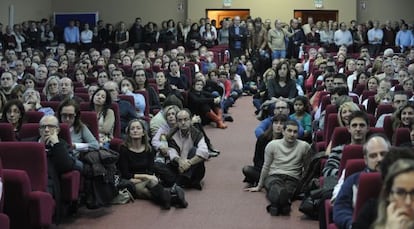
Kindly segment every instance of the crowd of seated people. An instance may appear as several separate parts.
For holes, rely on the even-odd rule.
[[[403,21],[394,25],[387,21],[382,27],[378,21],[357,25],[353,20],[349,29],[345,22],[314,22],[310,17],[305,25],[298,18],[286,23],[276,20],[274,26],[263,23],[260,18],[243,20],[236,16],[233,21],[225,18],[219,29],[215,21],[204,17],[197,24],[188,20],[175,26],[174,20],[164,21],[160,30],[153,21],[144,25],[141,18],[137,18],[129,30],[123,21],[116,27],[99,21],[94,29],[71,20],[67,28],[51,31],[47,22],[17,25],[12,29],[7,26],[5,35],[1,33],[0,106],[2,122],[11,123],[16,140],[21,140],[18,134],[31,112],[42,112],[46,116],[55,114],[59,121],[68,125],[72,139],[71,149],[76,157],[79,152],[109,147],[118,138],[123,138],[124,144],[117,148],[121,154],[121,177],[132,182],[136,188],[134,196],[153,200],[168,209],[172,202],[181,207],[187,206],[181,187],[201,189],[205,170],[204,161],[219,154],[204,131],[202,126],[213,122],[217,128],[227,129],[226,121],[234,121],[229,112],[240,96],[251,95],[260,123],[255,130],[257,141],[254,157],[254,165],[243,169],[250,191],[258,191],[263,187],[267,190],[270,203],[267,209],[271,215],[289,214],[291,201],[295,199],[294,193],[295,185],[301,178],[309,161],[311,143],[318,152],[325,151],[328,160],[321,176],[339,178],[339,166],[345,144],[358,145],[367,144],[365,134],[377,131],[385,133],[389,141],[394,144],[400,129],[407,128],[411,130],[414,117],[413,98],[414,56],[414,40],[411,28]],[[83,125],[81,119],[82,111],[94,111],[96,118],[94,125]],[[275,168],[289,158],[290,151],[298,157],[288,163],[296,169],[286,171]],[[178,137],[190,132],[192,145]],[[340,129],[347,128],[350,136],[336,136]],[[283,147],[274,143],[267,147],[268,143],[278,138]],[[278,159],[277,149],[287,154]],[[160,185],[154,178],[154,174],[162,178]],[[37,25],[38,35],[31,32]],[[260,174],[264,165],[267,171]]]

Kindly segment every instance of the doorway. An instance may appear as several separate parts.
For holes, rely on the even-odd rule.
[[[206,17],[210,18],[211,22],[212,20],[216,20],[216,28],[221,28],[220,22],[227,18],[229,18],[231,19],[236,16],[240,16],[241,20],[246,20],[250,15],[250,10],[248,9],[206,9]]]
[[[308,22],[308,17],[312,17],[315,23],[318,21],[326,21],[328,22],[329,20],[338,21],[338,10],[294,10],[294,18],[302,18],[302,24],[307,24]]]

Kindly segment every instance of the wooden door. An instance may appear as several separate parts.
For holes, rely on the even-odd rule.
[[[318,21],[327,21],[331,20],[336,21],[338,20],[338,10],[294,10],[294,18],[302,18],[302,24],[307,24],[308,17],[312,17],[315,23]]]

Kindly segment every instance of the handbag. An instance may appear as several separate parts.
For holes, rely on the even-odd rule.
[[[130,192],[129,193],[128,189],[124,188],[124,189],[118,191],[118,195],[111,201],[111,204],[126,204],[130,202],[134,202],[134,198]]]
[[[101,163],[106,165],[109,164],[113,164],[117,162],[119,158],[119,153],[113,150],[101,147],[101,148],[98,149],[99,155],[101,162]]]

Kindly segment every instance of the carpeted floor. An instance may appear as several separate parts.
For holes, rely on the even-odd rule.
[[[317,221],[306,220],[298,210],[298,201],[293,203],[291,215],[272,217],[265,210],[267,203],[264,193],[251,193],[243,191],[244,185],[241,169],[244,165],[251,164],[255,141],[254,129],[258,122],[255,118],[251,97],[242,97],[230,111],[235,121],[231,123],[227,123],[229,127],[225,130],[217,129],[207,126],[206,130],[216,148],[220,149],[222,153],[219,157],[212,159],[206,163],[206,176],[204,180],[204,187],[203,191],[191,190],[187,191],[186,195],[189,205],[187,209],[180,209],[162,210],[157,206],[148,201],[140,200],[127,204],[93,211],[81,208],[77,216],[69,219],[58,228],[116,228],[123,229],[134,228],[157,229],[161,228],[182,229],[231,229],[276,228],[280,229],[301,228],[311,229],[319,227]]]

